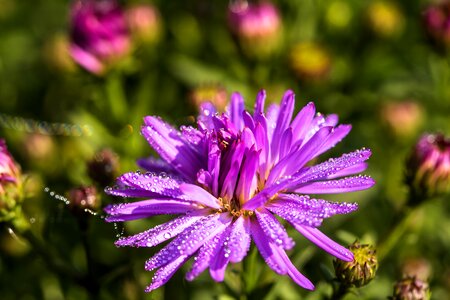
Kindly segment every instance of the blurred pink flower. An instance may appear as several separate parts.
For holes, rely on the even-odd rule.
[[[448,47],[450,46],[450,1],[446,1],[440,4],[429,6],[424,13],[424,21],[426,29],[431,37],[437,42],[443,44]]]

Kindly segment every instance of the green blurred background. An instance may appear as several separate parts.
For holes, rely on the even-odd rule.
[[[153,274],[144,271],[144,263],[157,249],[114,248],[116,236],[141,231],[161,222],[163,217],[117,225],[104,223],[100,209],[97,214],[76,214],[55,195],[67,196],[67,191],[76,186],[94,184],[88,175],[87,164],[99,150],[108,148],[117,153],[120,163],[118,173],[137,170],[135,159],[153,154],[139,131],[144,115],[159,115],[177,125],[192,123],[196,112],[194,102],[203,94],[242,92],[250,110],[258,89],[266,89],[269,101],[277,102],[287,88],[295,90],[297,111],[309,101],[314,101],[320,112],[339,114],[341,123],[353,124],[353,130],[346,139],[320,160],[365,146],[373,150],[367,171],[378,183],[369,191],[326,197],[331,200],[357,201],[361,207],[357,212],[325,221],[322,229],[332,238],[346,246],[357,239],[364,243],[376,244],[390,233],[393,225],[406,210],[407,188],[404,183],[405,160],[419,136],[425,132],[450,133],[450,63],[448,50],[428,36],[423,24],[423,11],[432,2],[415,0],[387,1],[330,0],[274,1],[279,10],[282,26],[275,39],[262,43],[242,40],[231,33],[227,21],[228,1],[122,1],[124,7],[139,3],[153,4],[160,13],[158,34],[152,40],[135,44],[131,53],[115,68],[103,76],[92,75],[75,64],[67,53],[70,1],[28,1],[0,0],[0,133],[27,178],[24,211],[31,225],[28,233],[15,232],[6,224],[0,225],[0,299],[230,299],[239,279],[235,272],[243,267],[255,283],[254,297],[269,299],[323,299],[332,292],[327,280],[333,273],[332,258],[295,232],[289,231],[297,244],[290,256],[298,268],[317,285],[315,293],[303,290],[288,278],[275,275],[254,252],[242,266],[236,266],[227,271],[226,284],[217,284],[206,273],[192,283],[183,280],[185,266],[165,286],[150,294],[142,292]],[[381,259],[377,277],[368,285],[347,296],[348,299],[386,299],[406,265],[419,261],[428,268],[432,299],[450,299],[450,235],[449,198],[441,197],[422,204],[396,245]],[[96,185],[103,205],[121,200],[105,196],[103,186]]]

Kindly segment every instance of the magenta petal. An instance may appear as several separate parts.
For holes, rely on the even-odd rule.
[[[306,225],[315,227],[320,226],[323,220],[337,214],[346,214],[356,210],[358,206],[354,203],[336,202],[331,202],[321,199],[312,199],[308,196],[301,196],[293,194],[280,194],[276,200],[270,203],[267,207],[270,211],[291,223],[294,224]]]
[[[313,102],[309,102],[306,106],[304,106],[294,119],[292,123],[291,122],[291,126],[293,129],[293,140],[296,141],[303,141],[313,119],[315,114],[315,106]]]
[[[194,262],[190,270],[186,275],[186,280],[190,281],[194,280],[198,276],[209,266],[211,261],[217,254],[222,245],[225,238],[229,233],[227,229],[231,227],[226,227],[223,232],[217,234],[200,248],[197,255],[194,259]]]
[[[145,268],[150,271],[163,266],[167,264],[177,257],[184,255],[188,255],[189,256],[196,252],[200,247],[206,243],[216,235],[224,230],[231,222],[231,218],[226,212],[221,214],[213,214],[201,219],[186,229],[181,233],[172,241],[146,262]]]
[[[108,222],[119,222],[133,220],[157,215],[170,214],[180,214],[199,209],[200,207],[193,203],[181,200],[167,199],[151,199],[153,200],[136,201],[138,202],[110,205],[104,209],[108,216],[104,219]]]
[[[164,172],[165,173],[172,174],[174,171],[170,164],[162,160],[151,157],[146,157],[148,158],[142,158],[137,160],[137,165],[147,171],[156,173],[160,173]]]
[[[281,102],[278,116],[273,134],[271,146],[272,160],[276,160],[278,156],[279,152],[280,144],[280,140],[284,132],[288,127],[290,123],[293,113],[295,101],[295,96],[292,91],[288,90],[284,95]]]
[[[297,270],[297,269],[292,263],[287,255],[281,248],[277,247],[278,252],[280,256],[283,260],[287,268],[288,274],[298,285],[304,288],[309,290],[313,290],[315,289],[313,283],[307,278]]]
[[[212,208],[218,209],[220,206],[218,199],[205,190],[199,186],[191,184],[184,183],[180,185],[180,190],[183,194],[183,199],[194,201]]]
[[[229,109],[229,113],[231,120],[231,121],[234,125],[236,130],[238,130],[242,129],[243,125],[243,123],[242,114],[245,108],[244,107],[244,100],[241,94],[234,92],[231,96],[230,104]]]
[[[117,182],[126,186],[137,189],[146,190],[151,193],[152,197],[182,198],[182,193],[179,189],[179,185],[182,181],[173,177],[170,177],[165,174],[161,174],[147,173],[143,174],[139,172],[134,173],[130,172],[124,174],[117,179]]]
[[[336,145],[338,143],[346,136],[347,136],[351,129],[351,125],[340,125],[332,130],[326,141],[317,151],[315,157],[325,152]]]
[[[327,179],[332,179],[360,173],[366,170],[368,166],[369,165],[365,162],[363,162],[346,168],[333,174],[328,176]]]
[[[250,233],[250,221],[248,218],[240,217],[235,220],[233,224],[228,242],[228,246],[230,254],[230,261],[234,263],[240,262],[246,255],[249,249],[251,240]]]
[[[289,237],[285,229],[279,221],[268,211],[264,207],[259,210],[255,210],[255,213],[260,226],[264,233],[275,245],[280,246],[287,250],[291,249],[295,244],[293,240]]]
[[[316,228],[301,225],[297,225],[293,224],[294,228],[298,231],[304,236],[319,247],[334,256],[342,260],[347,261],[353,261],[354,257],[352,252],[346,248],[338,244],[329,238]]]
[[[360,176],[349,177],[341,179],[335,180],[320,181],[308,183],[296,188],[295,191],[296,193],[307,194],[331,194],[351,192],[363,190],[367,189],[373,186],[375,182],[371,177],[367,176]]]
[[[265,90],[260,90],[257,95],[256,100],[254,106],[254,118],[257,118],[255,117],[264,113],[264,106],[265,102],[266,94]]]
[[[229,239],[230,232],[232,227],[230,225],[224,232],[218,245],[216,254],[211,258],[210,269],[210,274],[213,279],[217,282],[222,282],[224,279],[226,268],[229,262],[230,251],[227,244]]]
[[[149,116],[145,118],[145,125],[140,130],[149,143],[162,158],[187,179],[194,181],[198,170],[205,167],[204,164],[200,158],[200,154],[195,150],[191,146],[182,136],[180,132],[156,117]]]
[[[168,222],[162,224],[155,227],[151,229],[132,236],[123,237],[116,241],[116,246],[125,246],[148,247],[152,247],[157,245],[165,241],[174,237],[180,233],[186,228],[205,216],[209,212],[205,211],[199,211],[194,213],[181,216]]]
[[[265,234],[261,228],[258,222],[254,220],[251,220],[250,225],[251,235],[260,253],[264,259],[267,265],[278,274],[283,275],[287,274],[287,268],[283,260],[280,256],[273,243],[271,243],[269,239]]]
[[[156,289],[165,284],[182,265],[189,259],[189,255],[182,255],[178,257],[171,261],[163,267],[158,270],[153,276],[151,285],[147,287],[145,291],[149,292]]]

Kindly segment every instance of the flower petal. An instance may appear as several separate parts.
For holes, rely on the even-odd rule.
[[[165,284],[182,265],[189,259],[189,255],[181,255],[170,262],[161,268],[156,272],[155,273],[152,279],[152,283],[144,290],[147,292],[151,292],[151,291],[156,289]]]
[[[218,209],[220,208],[220,204],[217,198],[215,197],[199,186],[191,184],[183,183],[184,184],[180,184],[179,190],[183,193],[183,199],[188,200],[194,201],[198,203],[203,204],[207,206],[213,208]]]
[[[255,213],[260,226],[264,233],[275,245],[280,246],[287,250],[292,249],[295,244],[293,240],[289,237],[285,229],[271,213],[264,208],[259,209],[261,210],[255,210]]]
[[[195,222],[204,217],[208,212],[205,210],[201,210],[184,215],[170,221],[157,226],[149,230],[130,236],[121,238],[115,242],[115,246],[124,246],[147,247],[152,247],[157,245],[165,241],[174,237],[180,233]]]
[[[180,214],[199,209],[200,207],[194,203],[180,200],[168,199],[150,199],[152,200],[136,201],[138,202],[110,205],[104,209],[109,215],[104,219],[108,222],[119,222],[133,220],[157,215],[168,214]]]
[[[251,235],[260,253],[264,259],[267,265],[278,274],[283,275],[287,274],[287,268],[282,258],[276,249],[274,244],[269,241],[271,240],[267,237],[257,221],[255,220],[251,220],[250,225]]]
[[[142,133],[149,143],[159,155],[184,177],[192,181],[195,181],[197,171],[202,168],[206,167],[202,161],[198,152],[192,148],[189,144],[183,137],[179,131],[173,128],[158,118],[149,116],[144,119],[145,123],[141,130]]]
[[[209,242],[204,244],[199,250],[197,255],[194,259],[194,263],[193,263],[189,272],[185,276],[188,281],[192,281],[204,271],[209,266],[212,259],[216,256],[220,249],[225,238],[228,234],[226,229],[230,227],[226,227],[223,232],[216,234]]]
[[[254,106],[254,118],[256,118],[256,116],[261,115],[264,113],[264,106],[266,95],[266,94],[265,90],[260,90],[257,95],[256,100]]]
[[[241,94],[234,92],[231,96],[230,104],[229,109],[229,113],[231,120],[231,121],[235,127],[236,130],[241,130],[243,126],[243,121],[242,114],[245,108],[244,107],[244,100]]]
[[[228,246],[230,254],[230,261],[234,263],[240,262],[246,255],[249,249],[251,240],[250,233],[250,219],[243,217],[238,217],[233,224],[228,242]]]
[[[334,180],[318,181],[305,184],[296,188],[295,191],[296,193],[307,194],[331,194],[351,192],[363,190],[367,189],[373,186],[375,182],[371,177],[367,176],[358,175],[358,176],[344,178],[342,179]]]
[[[162,267],[166,265],[178,257],[186,255],[189,256],[196,252],[200,247],[206,243],[216,235],[224,230],[231,222],[231,218],[226,212],[221,214],[213,214],[201,219],[186,229],[165,247],[162,249],[146,262],[145,269],[150,271]]]
[[[286,266],[288,275],[300,286],[306,289],[310,290],[314,290],[315,288],[312,282],[297,270],[297,269],[292,263],[287,255],[284,250],[279,247],[276,247],[280,257],[283,259],[284,263]]]
[[[316,228],[308,226],[293,224],[294,228],[298,231],[304,236],[319,247],[334,256],[342,260],[347,261],[353,261],[353,253],[346,248],[338,244],[329,238]]]
[[[267,205],[267,209],[293,224],[306,225],[316,227],[321,225],[323,219],[328,218],[336,214],[347,214],[357,209],[357,203],[344,203],[331,202],[321,199],[312,199],[308,196],[301,196],[293,194],[280,194],[276,200],[271,202]]]

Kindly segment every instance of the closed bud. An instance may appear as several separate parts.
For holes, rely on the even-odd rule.
[[[245,0],[232,1],[229,7],[228,14],[228,21],[231,31],[237,36],[244,51],[250,56],[258,58],[264,58],[275,52],[279,46],[282,32],[280,15],[275,5],[269,2],[253,3],[249,3]]]
[[[22,200],[22,183],[20,167],[15,161],[7,149],[6,142],[2,139],[0,139],[0,221],[9,221],[15,218],[16,209]]]
[[[90,178],[101,186],[104,187],[111,184],[115,179],[117,175],[119,164],[118,158],[116,154],[109,149],[104,149],[95,154],[92,160],[87,163],[88,174]]]
[[[415,277],[406,277],[396,283],[394,287],[393,297],[390,298],[393,300],[429,300],[431,296],[428,283],[419,279]]]
[[[140,4],[127,8],[125,13],[127,24],[130,32],[137,41],[147,44],[152,44],[156,43],[159,39],[161,34],[161,18],[158,11],[156,7],[146,4]]]
[[[381,112],[381,117],[384,122],[389,128],[395,136],[404,138],[409,137],[415,134],[421,125],[423,121],[423,110],[421,106],[416,102],[412,101],[405,101],[401,102],[391,102],[387,103],[382,107]]]
[[[354,253],[354,260],[350,262],[340,260],[336,260],[333,262],[337,279],[345,286],[350,287],[361,287],[367,284],[375,277],[378,266],[378,263],[375,250],[374,250],[373,246],[365,244],[361,245],[359,242],[355,242],[348,248]]]
[[[94,186],[80,186],[72,189],[68,192],[69,206],[72,210],[76,214],[88,211],[92,212],[96,210],[100,207],[100,199],[96,189]]]
[[[408,161],[406,179],[407,183],[410,187],[412,195],[412,204],[417,204],[424,197],[431,197],[446,194],[450,192],[450,139],[441,134],[426,134],[421,137],[416,145],[414,150]]]

